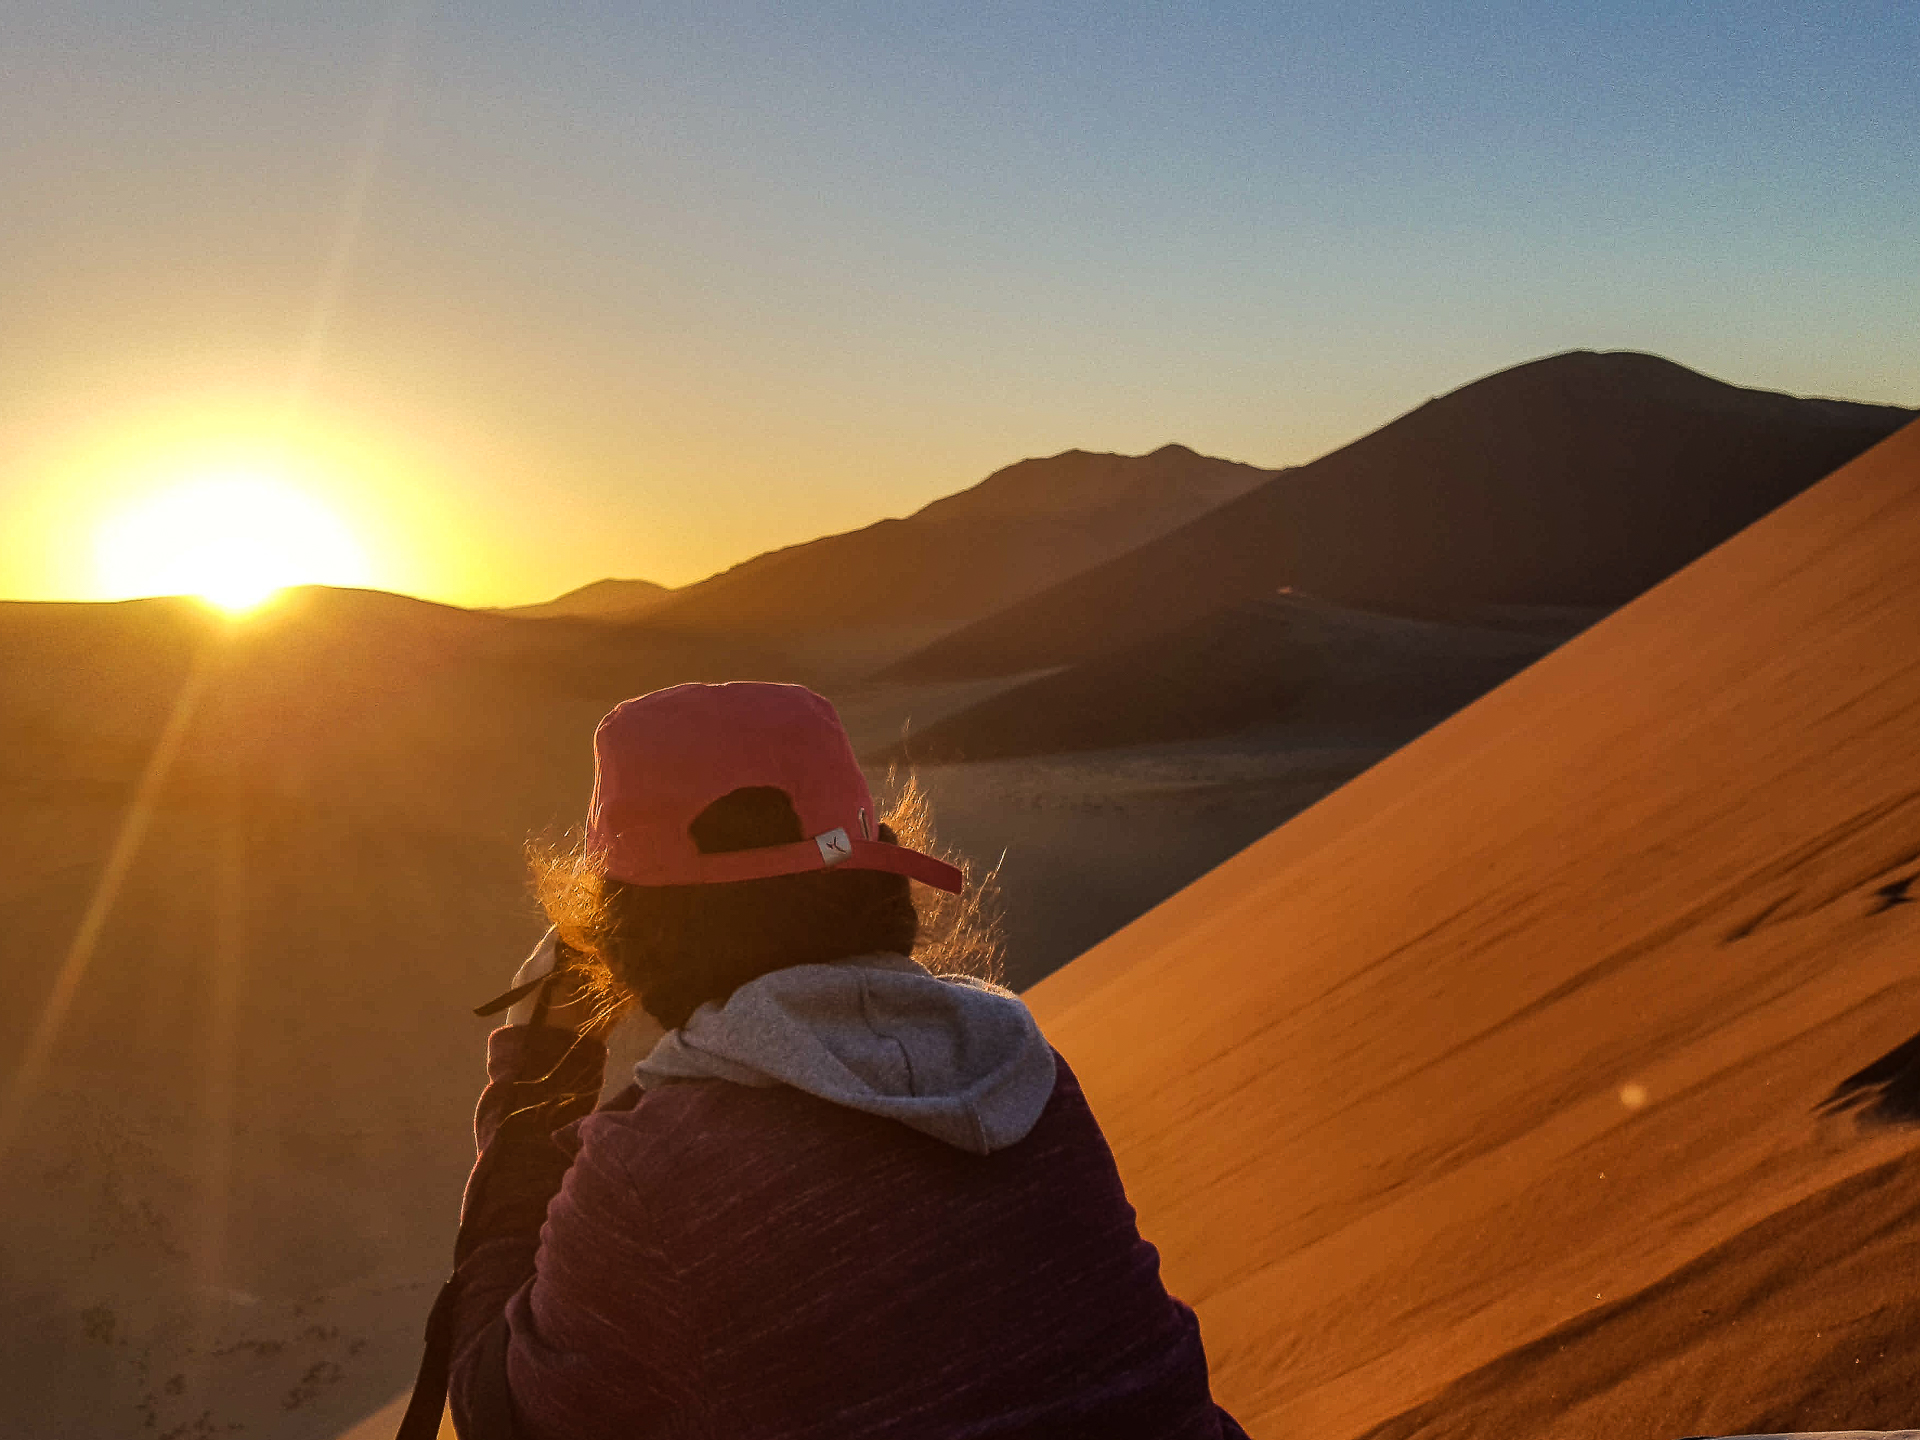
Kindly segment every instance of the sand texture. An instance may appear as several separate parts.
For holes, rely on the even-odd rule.
[[[1872,1068],[1920,1030],[1920,908],[1906,901],[1920,861],[1920,430],[1910,427],[1383,762],[1033,989],[1034,1009],[1086,1084],[1174,1289],[1198,1303],[1221,1395],[1259,1437],[1650,1437],[1908,1425],[1920,1411],[1919,1166],[1908,1050]]]
[[[409,1375],[471,1157],[469,1123],[484,1029],[466,1010],[498,989],[538,930],[517,852],[524,836],[578,818],[592,771],[588,738],[599,714],[630,687],[735,674],[773,663],[760,655],[583,625],[480,615],[369,592],[305,591],[235,631],[188,603],[0,607],[0,706],[7,742],[0,760],[8,822],[0,831],[0,916],[3,925],[0,1240],[0,1434],[23,1437],[329,1435],[394,1392]]]

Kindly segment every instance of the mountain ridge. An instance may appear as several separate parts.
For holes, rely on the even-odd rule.
[[[845,668],[868,669],[1094,564],[1102,563],[1263,483],[1273,472],[1170,445],[1141,457],[1072,450],[1006,465],[966,490],[933,501],[909,515],[762,553],[708,578],[676,590],[638,619],[646,625],[688,633],[746,636],[836,658]]]
[[[1520,604],[1614,605],[1623,602],[1824,476],[1912,417],[1914,411],[1737,387],[1642,352],[1570,351],[1499,371],[1427,402],[1311,463],[1276,473],[1264,484],[1131,551],[938,639],[878,672],[890,681],[976,678],[1056,667],[1170,629],[1286,585],[1367,608],[1399,609],[1472,600]]]

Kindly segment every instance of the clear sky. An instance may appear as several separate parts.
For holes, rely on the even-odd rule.
[[[368,582],[466,603],[531,601],[609,573],[681,584],[767,548],[908,511],[1020,457],[1073,447],[1139,452],[1171,440],[1266,466],[1302,461],[1486,371],[1568,347],[1649,349],[1739,384],[1920,404],[1920,5],[1874,4],[909,3],[357,3],[19,0],[0,19],[0,596],[88,598],[114,590],[94,569],[98,534],[167,486],[265,474],[327,509],[364,547]]]

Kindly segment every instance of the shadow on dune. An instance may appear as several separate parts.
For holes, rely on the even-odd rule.
[[[1428,618],[1374,612],[1282,590],[1036,678],[940,720],[870,757],[880,764],[942,764],[1191,740],[1284,723],[1297,729],[1294,745],[1309,731],[1362,735],[1391,747],[1403,743],[1526,667],[1604,613],[1597,610],[1480,607],[1460,617]]]
[[[1863,1124],[1908,1125],[1920,1123],[1920,1035],[1915,1035],[1867,1066],[1842,1080],[1817,1109],[1823,1115],[1854,1113]]]
[[[1453,1382],[1425,1403],[1367,1431],[1361,1440],[1430,1440],[1574,1433],[1584,1404],[1637,1391],[1638,1435],[1754,1436],[1853,1427],[1881,1430],[1900,1427],[1920,1409],[1920,1350],[1885,1344],[1887,1335],[1911,1334],[1920,1321],[1920,1298],[1903,1279],[1912,1273],[1912,1226],[1920,1215],[1920,1157],[1905,1155],[1825,1188],[1734,1236],[1650,1287],[1592,1310]],[[1792,1376],[1752,1364],[1753,1338],[1785,1330],[1798,1331],[1808,1359]],[[1706,1390],[1683,1379],[1702,1370],[1747,1372],[1735,1411],[1727,1399],[1701,1402]],[[1862,1325],[1851,1303],[1864,1285],[1897,1317]]]

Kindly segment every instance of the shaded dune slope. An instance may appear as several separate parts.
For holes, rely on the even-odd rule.
[[[801,645],[814,652],[846,652],[877,664],[1179,526],[1265,481],[1272,473],[1170,445],[1140,458],[1072,451],[1007,467],[967,490],[934,502],[912,515],[764,554],[676,592],[646,615],[649,625],[698,634],[721,633]]]
[[[1593,617],[1561,613],[1453,623],[1380,614],[1332,604],[1298,593],[1281,593],[1224,609],[1166,633],[1122,646],[1005,691],[939,721],[875,756],[880,763],[947,763],[1185,740],[1281,722],[1399,743],[1528,665]]]
[[[1088,1088],[1173,1288],[1198,1303],[1221,1396],[1260,1435],[1612,1438],[1911,1425],[1920,1402],[1920,1356],[1910,1345],[1920,1241],[1920,1158],[1914,1129],[1833,1111],[1828,1098],[1920,1031],[1920,907],[1897,899],[1920,875],[1920,571],[1920,426],[1908,428],[1395,754],[1035,987],[1028,999]]]
[[[1571,352],[1517,367],[1467,385],[1308,465],[1282,472],[1263,486],[1151,543],[936,641],[887,670],[892,679],[927,679],[1009,674],[1057,666],[1179,627],[1285,585],[1351,604],[1406,611],[1471,602],[1611,607],[1632,598],[1898,428],[1913,412],[1734,388],[1653,355]]]

